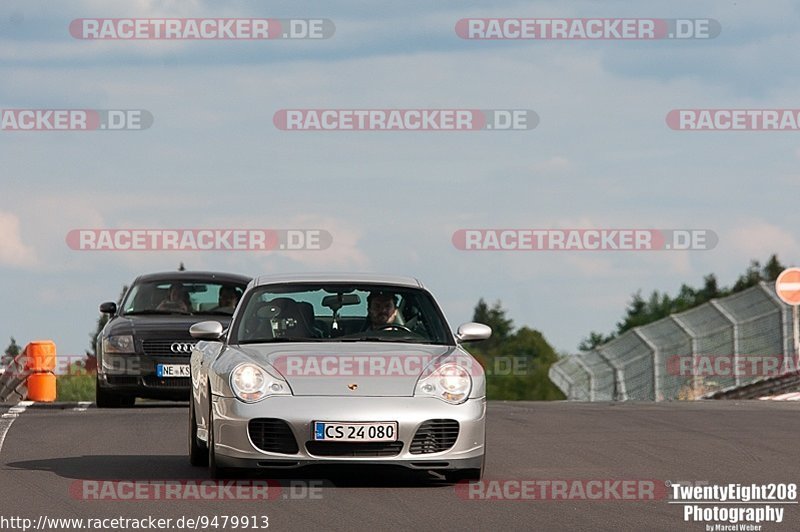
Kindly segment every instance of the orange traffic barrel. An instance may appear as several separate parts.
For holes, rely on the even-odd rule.
[[[28,376],[27,381],[27,400],[43,402],[52,402],[56,400],[56,378],[54,374],[50,372],[44,373],[34,373]]]
[[[54,371],[56,366],[56,347],[53,341],[47,340],[29,342],[25,348],[25,352],[26,368],[33,372],[41,372]]]
[[[27,399],[34,401],[47,402],[52,402],[56,400],[57,391],[54,372],[56,365],[56,348],[55,343],[49,340],[33,341],[27,344],[24,351],[26,368],[30,373],[27,378]]]

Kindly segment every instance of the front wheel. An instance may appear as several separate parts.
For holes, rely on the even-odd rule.
[[[189,461],[192,466],[207,466],[209,462],[209,454],[208,447],[204,445],[198,440],[197,433],[197,426],[194,402],[194,397],[190,398],[189,443]]]
[[[221,467],[217,464],[215,449],[213,422],[213,408],[210,390],[209,392],[209,409],[207,421],[207,427],[208,433],[207,437],[208,447],[208,460],[209,474],[212,479],[227,479],[232,477],[232,472],[230,469]]]

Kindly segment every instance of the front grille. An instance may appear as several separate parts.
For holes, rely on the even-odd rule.
[[[337,442],[315,441],[307,441],[306,448],[309,454],[320,456],[363,457],[394,456],[399,454],[403,447],[403,442],[399,441],[393,442]]]
[[[425,454],[441,452],[448,450],[454,445],[458,437],[459,431],[459,424],[457,420],[439,419],[433,419],[424,422],[417,431],[412,441],[410,448],[410,454]]]
[[[144,385],[150,387],[156,388],[179,389],[189,389],[192,379],[184,377],[159,377],[154,375],[144,376]]]
[[[191,339],[174,340],[144,340],[142,343],[142,348],[145,355],[190,356],[190,351],[186,352],[177,352],[172,351],[172,345],[175,343],[190,345],[196,343],[196,340],[189,338]]]
[[[137,385],[139,381],[137,376],[117,375],[107,375],[106,378],[107,382],[112,385]]]
[[[286,454],[297,454],[299,450],[295,437],[285,420],[270,418],[257,418],[249,421],[248,426],[248,431],[250,438],[255,446],[262,451]]]

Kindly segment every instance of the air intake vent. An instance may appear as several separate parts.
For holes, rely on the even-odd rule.
[[[148,375],[143,378],[144,385],[151,388],[168,389],[189,389],[192,381],[188,378],[182,377],[163,377],[163,378],[153,375]]]
[[[262,451],[286,454],[297,454],[299,450],[295,437],[285,420],[270,418],[257,418],[251,420],[248,425],[248,431],[253,444]]]
[[[106,378],[108,383],[114,385],[138,385],[140,379],[136,376],[120,375],[107,375]]]
[[[456,420],[440,419],[433,419],[424,422],[417,431],[412,441],[410,448],[410,454],[425,454],[442,452],[452,448],[458,438],[459,430],[459,424]]]
[[[317,441],[307,441],[306,448],[309,454],[320,456],[359,457],[370,457],[393,456],[398,455],[401,451],[403,447],[403,442],[398,441],[394,442],[339,442]]]

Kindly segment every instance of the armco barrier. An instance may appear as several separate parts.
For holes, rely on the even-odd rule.
[[[590,383],[591,375],[588,370],[581,367],[579,360],[579,356],[572,356],[563,358],[551,366],[549,372],[549,377],[554,384],[563,391],[566,396],[570,399],[588,401],[595,400],[591,396],[591,385]]]
[[[28,372],[25,366],[25,353],[23,352],[12,360],[6,368],[4,373],[0,377],[0,402],[15,402],[24,398],[18,396],[17,390],[19,386],[26,383]]]
[[[747,362],[744,357],[782,357],[784,361],[796,360],[791,334],[791,308],[778,299],[774,291],[774,283],[763,283],[725,298],[714,300],[689,310],[625,332],[617,338],[586,353],[564,357],[551,366],[548,376],[571,400],[594,401],[617,400],[665,400],[719,397],[715,392],[726,391],[725,396],[735,396],[734,390],[775,376],[731,372],[727,374],[682,374],[675,359],[692,357],[692,369],[713,357],[729,357],[733,361]],[[785,375],[798,368],[787,366],[781,370]]]
[[[42,402],[51,402],[56,400],[56,378],[54,374],[56,363],[56,345],[51,341],[31,341],[20,354],[14,358],[0,377],[0,402],[15,402],[26,398],[30,400]]]

